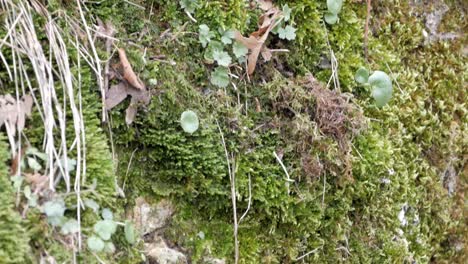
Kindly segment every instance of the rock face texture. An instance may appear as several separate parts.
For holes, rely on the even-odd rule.
[[[149,204],[144,198],[140,197],[135,200],[135,206],[132,211],[132,215],[128,216],[135,222],[135,225],[140,231],[142,235],[150,234],[164,227],[169,223],[174,212],[174,207],[170,202],[166,200],[162,200],[157,203],[153,205]]]
[[[144,242],[144,250],[146,257],[151,263],[166,264],[180,264],[187,263],[187,257],[182,253],[175,249],[170,248],[165,241],[161,234],[166,226],[169,224],[174,213],[174,207],[172,203],[164,199],[154,204],[149,203],[142,197],[135,199],[135,205],[131,211],[127,216],[129,218],[135,223],[135,227],[139,230]]]
[[[165,242],[162,237],[156,235],[153,238],[151,243],[145,243],[145,252],[146,256],[150,261],[154,261],[159,264],[183,264],[187,263],[187,257],[182,253],[178,251],[167,246]]]

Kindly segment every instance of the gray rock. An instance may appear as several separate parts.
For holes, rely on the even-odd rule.
[[[151,204],[147,203],[145,199],[140,197],[135,200],[135,206],[132,213],[128,218],[132,219],[134,221],[135,225],[142,235],[146,235],[164,227],[169,223],[174,212],[174,207],[170,202],[166,200],[162,200],[155,204]]]
[[[154,261],[159,264],[183,264],[188,263],[186,256],[182,253],[174,249],[168,247],[167,245],[161,237],[155,236],[153,243],[145,243],[145,254],[150,261]]]

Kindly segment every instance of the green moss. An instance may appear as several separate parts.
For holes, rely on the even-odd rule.
[[[15,199],[16,195],[11,182],[9,179],[8,167],[6,166],[7,162],[10,158],[9,148],[5,142],[5,137],[0,133],[0,173],[3,177],[0,177],[0,262],[5,263],[26,263],[31,261],[29,242],[30,238],[27,230],[25,227],[25,221],[21,218],[19,214],[15,209]]]
[[[137,196],[146,196],[156,200],[164,197],[173,201],[178,211],[165,236],[188,251],[193,263],[200,263],[204,256],[210,255],[232,259],[234,249],[230,187],[226,158],[217,125],[219,121],[236,175],[237,216],[243,215],[248,206],[249,178],[252,186],[252,204],[239,229],[241,263],[287,263],[312,250],[317,250],[303,259],[308,263],[366,263],[445,262],[464,258],[456,246],[463,238],[465,227],[462,215],[464,201],[459,190],[451,197],[443,187],[449,171],[462,172],[465,160],[467,120],[465,81],[466,64],[462,50],[463,39],[426,44],[423,35],[425,10],[400,1],[390,1],[374,6],[370,28],[368,62],[363,50],[366,4],[346,2],[336,26],[322,23],[327,1],[278,1],[279,5],[287,3],[294,9],[292,19],[297,29],[297,40],[284,43],[271,36],[267,45],[271,48],[287,48],[292,51],[286,56],[277,56],[274,62],[260,63],[250,83],[237,82],[237,89],[218,90],[208,83],[212,65],[203,64],[203,51],[196,35],[199,24],[206,24],[213,30],[234,28],[246,33],[255,31],[259,10],[245,9],[246,1],[199,1],[200,5],[193,15],[199,23],[191,23],[176,1],[133,1],[144,6],[144,10],[121,1],[104,1],[87,5],[92,14],[111,21],[118,28],[118,38],[131,39],[131,34],[149,30],[136,45],[147,46],[145,60],[143,49],[122,42],[117,45],[125,48],[135,70],[143,80],[157,79],[158,85],[150,87],[153,97],[150,106],[139,109],[135,122],[128,127],[124,119],[125,101],[111,111],[112,143],[116,145],[117,171],[115,176],[108,141],[99,122],[100,103],[90,69],[82,68],[87,146],[88,184],[97,179],[97,194],[90,196],[103,206],[112,207],[119,213]],[[341,91],[352,93],[355,97],[351,102],[363,110],[369,122],[368,130],[359,135],[348,131],[345,137],[348,148],[343,148],[335,136],[322,130],[317,118],[316,97],[300,76],[310,71],[319,81],[328,82],[331,73],[328,41],[338,61]],[[394,80],[394,97],[388,106],[379,109],[374,106],[368,92],[354,83],[354,72],[361,66],[388,72]],[[71,258],[54,239],[54,233],[45,226],[33,224],[34,243],[48,249],[64,261]],[[449,15],[438,29],[455,31],[465,26],[457,1],[449,1]],[[201,121],[200,129],[192,135],[184,133],[179,123],[180,114],[188,108],[198,113]],[[138,247],[127,246],[120,231],[114,239],[120,251],[128,252],[128,262],[139,261]],[[40,126],[29,125],[26,132],[34,146],[42,143]],[[283,170],[272,153],[279,153],[293,182],[287,187]],[[83,217],[84,228],[90,228],[98,218],[88,210]],[[127,196],[117,201],[115,194],[116,175]],[[398,217],[403,207],[407,224],[403,225]],[[156,55],[165,55],[164,61],[147,59]],[[96,262],[84,252],[83,261]],[[170,29],[168,37],[158,38],[166,29]],[[30,217],[30,223],[38,223],[37,214]],[[284,77],[290,70],[297,76],[291,78]],[[114,261],[113,256],[102,256],[104,260]],[[353,177],[346,177],[350,168]],[[36,238],[45,232],[45,239]],[[232,66],[233,73],[240,75]]]

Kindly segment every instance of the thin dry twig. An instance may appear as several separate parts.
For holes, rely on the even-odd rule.
[[[228,173],[230,178],[231,188],[231,197],[233,208],[233,214],[234,228],[233,228],[235,247],[235,262],[233,263],[237,264],[239,260],[239,252],[238,229],[238,223],[237,216],[236,201],[235,178],[234,163],[231,167],[230,161],[229,154],[226,146],[225,139],[218,121],[216,120],[217,125],[219,132],[221,136],[222,144],[224,148],[227,163],[228,169]]]
[[[295,261],[298,261],[306,257],[311,254],[315,253],[319,250],[323,248],[323,246],[317,248],[313,250],[312,250],[297,258],[296,259]]]
[[[249,211],[251,206],[252,196],[252,192],[251,188],[252,190],[251,183],[251,177],[249,173],[249,192],[248,205],[246,210],[242,216],[240,218],[238,222],[239,225],[241,222],[247,214]]]
[[[286,177],[286,181],[285,184],[287,188],[288,192],[288,194],[290,193],[290,189],[289,184],[291,182],[295,182],[295,181],[291,179],[287,170],[281,159],[274,150],[273,154],[282,168],[285,173]]]
[[[89,26],[87,24],[85,16],[81,6],[81,0],[76,0],[80,16],[87,36],[89,44],[91,48],[94,57],[94,61],[96,73],[96,77],[98,81],[98,88],[99,86],[101,92],[102,108],[102,121],[106,121],[107,113],[105,109],[105,103],[106,93],[105,88],[103,83],[101,65],[101,61],[98,55],[96,47],[95,47]]]

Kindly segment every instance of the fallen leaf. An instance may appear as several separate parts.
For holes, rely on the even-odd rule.
[[[255,70],[259,54],[263,45],[263,42],[262,45],[259,45],[253,49],[248,57],[248,74],[251,75]]]
[[[137,105],[131,103],[127,109],[126,110],[126,116],[125,118],[127,125],[130,125],[134,120],[136,116],[137,110]]]
[[[129,84],[136,88],[141,90],[145,90],[146,88],[142,81],[139,78],[134,72],[129,62],[124,49],[120,48],[118,51],[121,64],[122,64],[123,71],[123,75],[124,79],[128,81]]]
[[[151,97],[151,93],[150,92],[145,90],[146,91],[137,90],[129,86],[127,86],[127,94],[131,95],[133,100],[139,104],[147,106],[150,102]]]
[[[141,105],[145,106],[149,104],[151,99],[151,95],[150,91],[144,90],[139,90],[134,88],[124,81],[123,81],[118,84],[111,86],[107,93],[106,101],[105,102],[106,108],[108,111],[123,101],[130,94],[131,98],[130,104],[126,110],[126,123],[130,124],[134,121],[138,107]]]
[[[26,116],[30,116],[31,114],[33,102],[31,95],[26,95],[18,102],[11,95],[7,94],[8,95],[0,96],[0,126],[7,122],[12,134],[15,135],[17,127],[20,132],[24,129]]]
[[[275,22],[274,18],[275,19],[279,11],[279,10],[275,8],[272,8],[269,10],[261,16],[260,15],[258,27],[259,29],[255,32],[251,34],[253,35],[259,35],[257,36],[263,35],[263,34],[271,24]]]
[[[40,193],[43,189],[47,187],[49,180],[48,176],[44,175],[42,175],[39,173],[26,173],[24,174],[26,182],[30,184],[34,193]]]
[[[247,47],[251,51],[247,59],[247,71],[250,76],[255,70],[258,58],[263,48],[265,42],[268,36],[272,29],[276,26],[276,22],[281,12],[276,8],[272,7],[260,18],[261,24],[258,30],[250,34],[251,35],[247,38],[241,35],[240,32],[236,31],[234,37],[235,35],[236,40],[240,42]]]
[[[256,37],[251,36],[248,38],[244,37],[239,31],[236,31],[234,37],[235,35],[235,39],[241,43],[249,49],[254,49],[259,43],[258,39],[254,38]]]
[[[22,156],[23,158],[27,149],[26,147],[25,147],[21,149],[21,153],[18,152],[13,158],[11,162],[10,171],[10,175],[16,175],[20,163],[20,159],[22,159]]]
[[[105,105],[107,110],[110,110],[121,102],[128,96],[127,89],[127,84],[123,82],[120,83],[116,85],[112,85],[108,92],[107,91],[106,96]]]

